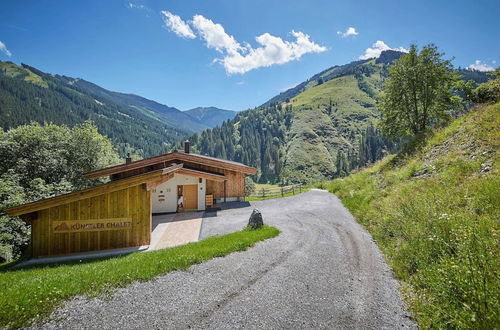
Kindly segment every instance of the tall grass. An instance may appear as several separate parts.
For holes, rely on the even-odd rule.
[[[500,103],[483,108],[460,119],[431,137],[426,146],[415,154],[395,162],[392,155],[371,168],[342,179],[329,182],[328,189],[339,196],[344,204],[375,238],[397,276],[403,283],[402,292],[420,326],[424,328],[471,328],[492,329],[500,326],[500,268],[499,264],[500,220],[500,180],[498,164],[500,141],[498,129],[499,125]]]
[[[0,272],[0,327],[16,328],[27,325],[31,322],[39,320],[47,316],[64,301],[78,295],[95,296],[116,287],[122,287],[134,281],[147,281],[161,274],[176,270],[184,270],[193,264],[217,257],[221,257],[233,252],[246,250],[257,242],[277,236],[280,232],[275,227],[264,226],[257,230],[246,230],[222,236],[211,237],[201,241],[177,247],[145,253],[135,253],[119,257],[71,262],[63,264],[58,264],[12,269]]]

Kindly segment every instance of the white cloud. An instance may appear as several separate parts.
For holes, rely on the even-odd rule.
[[[317,53],[326,51],[326,48],[311,41],[309,36],[301,32],[292,31],[291,35],[297,39],[291,42],[283,40],[266,32],[255,39],[263,47],[253,48],[246,48],[246,53],[237,52],[229,54],[219,61],[224,65],[228,74],[238,73],[242,74],[257,68],[271,66],[275,64],[283,64],[291,61],[300,59],[305,53]]]
[[[239,81],[234,84],[240,86],[245,84],[245,81]]]
[[[161,11],[161,13],[164,17],[164,21],[166,26],[172,31],[180,37],[192,39],[196,38],[196,36],[187,23],[182,20],[179,16],[175,15],[168,11]]]
[[[128,7],[132,9],[146,9],[147,7],[143,5],[131,3],[128,3]]]
[[[11,57],[12,55],[12,54],[7,48],[5,44],[1,41],[0,42],[0,51],[4,53],[6,56]]]
[[[359,34],[354,27],[348,27],[346,31],[345,32],[337,31],[337,34],[341,36],[343,38],[345,38],[349,36],[354,36]]]
[[[257,36],[256,41],[262,46],[254,49],[250,44],[246,43],[242,45],[231,35],[229,35],[221,24],[215,23],[201,15],[195,15],[190,23],[195,29],[200,37],[205,41],[208,48],[214,49],[224,56],[213,61],[222,64],[228,74],[242,74],[257,68],[271,66],[277,64],[281,64],[300,59],[304,54],[311,53],[317,53],[326,51],[326,48],[311,41],[309,36],[301,32],[291,31],[291,35],[296,39],[293,41],[287,41],[267,33]]]
[[[212,20],[206,18],[201,15],[195,15],[191,23],[196,28],[200,35],[205,41],[208,48],[212,48],[217,50],[218,52],[223,53],[234,54],[239,52],[237,51],[246,51],[245,47],[243,47],[235,40],[233,36],[227,34],[221,24],[214,23]]]
[[[484,63],[480,60],[476,60],[474,63],[468,66],[468,69],[480,71],[486,72],[489,71],[494,71],[494,68],[485,63]]]
[[[381,40],[377,40],[373,45],[372,43],[372,48],[367,48],[364,55],[359,56],[359,59],[361,59],[378,58],[382,52],[382,51],[389,50],[393,50],[403,52],[408,52],[408,50],[402,47],[394,48],[389,47],[389,46],[382,41]]]

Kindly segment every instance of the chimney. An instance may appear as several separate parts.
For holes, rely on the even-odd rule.
[[[187,154],[191,153],[190,152],[190,143],[187,139],[184,143],[184,152]]]
[[[130,153],[127,153],[126,162],[126,164],[130,164],[132,162],[132,158],[130,157]]]

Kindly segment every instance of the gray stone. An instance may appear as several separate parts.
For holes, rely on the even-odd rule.
[[[263,220],[262,215],[260,211],[256,209],[254,209],[250,217],[248,222],[248,226],[252,229],[257,229],[263,226]]]

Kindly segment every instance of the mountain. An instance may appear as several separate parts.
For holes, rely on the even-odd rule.
[[[219,125],[227,120],[232,119],[236,116],[237,112],[229,110],[220,109],[215,107],[197,107],[183,112],[198,121],[203,123],[208,126],[212,128]]]
[[[397,51],[384,51],[379,58],[356,61],[343,65],[330,67],[298,85],[272,98],[257,109],[239,112],[233,119],[215,128],[190,137],[194,149],[200,153],[242,162],[260,169],[254,179],[260,182],[313,182],[346,174],[353,170],[375,161],[388,153],[395,152],[401,147],[400,143],[391,143],[383,138],[376,126],[380,113],[376,106],[376,97],[380,93],[391,62],[405,54]]]
[[[128,94],[110,91],[92,83],[81,79],[55,75],[62,83],[68,84],[86,94],[110,100],[125,107],[131,107],[136,109],[145,115],[150,116],[166,123],[175,123],[176,126],[186,131],[200,131],[209,127],[198,120],[193,118],[182,111],[178,109],[164,105],[134,94]]]
[[[41,123],[50,122],[55,124],[72,126],[87,120],[93,120],[101,133],[111,138],[121,154],[132,151],[144,157],[156,155],[168,149],[184,136],[221,124],[225,117],[218,114],[209,120],[210,124],[205,123],[207,117],[201,120],[185,112],[136,95],[110,91],[90,82],[78,78],[49,74],[25,64],[19,66],[13,62],[0,62],[0,123],[4,130],[34,121]]]
[[[446,127],[436,130],[423,142],[410,144],[414,148],[405,148],[405,152],[397,155],[390,155],[374,165],[345,178],[320,185],[336,195],[357,219],[371,234],[383,252],[395,275],[404,283],[403,294],[420,328],[458,328],[493,329],[499,324],[498,311],[499,238],[500,178],[500,133],[500,103],[473,107],[468,113],[454,120]]]

